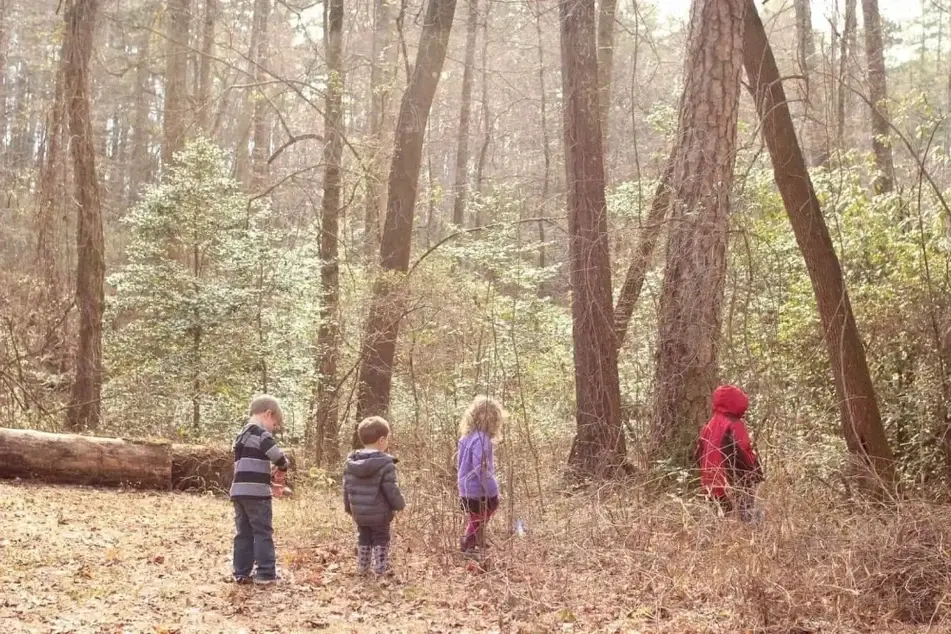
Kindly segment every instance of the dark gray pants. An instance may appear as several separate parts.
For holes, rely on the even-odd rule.
[[[370,526],[358,526],[358,545],[370,547],[385,546],[389,546],[391,538],[389,524],[384,525]]]
[[[233,499],[236,531],[234,539],[233,572],[235,578],[250,578],[255,562],[257,566],[255,577],[261,580],[273,580],[276,576],[276,556],[273,538],[272,513],[272,500],[267,499]]]

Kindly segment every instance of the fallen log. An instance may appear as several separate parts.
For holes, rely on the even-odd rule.
[[[210,446],[173,444],[171,450],[172,465],[171,470],[171,486],[174,490],[185,491],[211,491],[217,493],[226,493],[230,488],[233,478],[233,457],[230,449]]]
[[[134,487],[167,490],[171,488],[172,456],[170,443],[162,441],[138,441],[0,428],[0,478],[33,478],[52,483],[80,484],[114,486],[125,485]]]
[[[222,446],[173,444],[165,441],[129,440],[0,428],[0,478],[14,478],[35,479],[50,483],[113,486],[123,485],[148,489],[228,493],[233,479],[233,459],[231,448]],[[287,451],[288,458],[295,464],[293,453]]]

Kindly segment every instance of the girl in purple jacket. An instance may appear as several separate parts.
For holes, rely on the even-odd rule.
[[[498,401],[486,396],[477,396],[467,409],[460,422],[457,458],[457,474],[458,490],[462,507],[467,516],[467,525],[461,541],[462,552],[485,547],[485,526],[499,505],[499,490],[495,472],[493,443],[501,438],[501,429],[507,414]]]

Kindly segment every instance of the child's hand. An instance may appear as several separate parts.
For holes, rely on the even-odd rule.
[[[274,470],[272,473],[272,480],[271,484],[272,494],[273,497],[282,497],[285,490],[286,476],[286,472],[281,470]]]

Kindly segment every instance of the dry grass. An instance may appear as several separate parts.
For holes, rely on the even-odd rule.
[[[493,526],[494,557],[486,572],[470,571],[454,549],[460,522],[451,493],[409,491],[412,507],[395,523],[395,562],[400,576],[391,586],[362,582],[352,577],[352,530],[334,491],[310,491],[275,504],[279,559],[289,581],[278,589],[258,590],[228,584],[232,511],[226,500],[205,495],[161,494],[0,483],[0,633],[47,632],[409,632],[934,632],[951,631],[948,596],[951,585],[951,511],[919,504],[857,509],[832,500],[794,496],[788,489],[764,491],[767,521],[756,529],[716,518],[704,505],[671,497],[652,498],[633,484],[620,495],[605,491],[573,497],[549,496],[504,506]],[[514,516],[525,521],[530,534],[518,539],[507,530]]]

